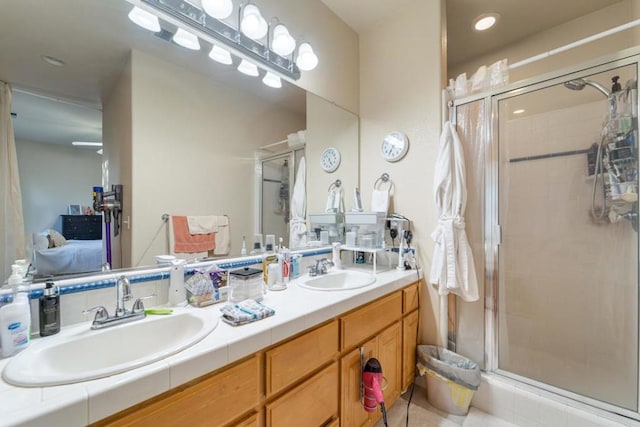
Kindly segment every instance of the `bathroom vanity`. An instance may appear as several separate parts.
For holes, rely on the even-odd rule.
[[[160,425],[241,425],[246,426],[329,425],[334,426],[373,425],[380,416],[379,411],[372,414],[365,412],[360,403],[360,362],[374,356],[380,360],[387,384],[384,394],[389,408],[414,379],[416,342],[418,330],[419,280],[416,271],[392,270],[376,274],[376,283],[360,288],[341,291],[317,291],[303,288],[293,280],[286,291],[266,293],[263,303],[277,310],[275,315],[247,325],[232,327],[222,322],[204,339],[186,350],[151,364],[109,377],[62,386],[35,388],[14,387],[4,382],[0,383],[0,395],[8,406],[15,403],[13,412],[6,417],[5,421],[34,425]],[[192,310],[208,310],[219,316],[220,305]]]

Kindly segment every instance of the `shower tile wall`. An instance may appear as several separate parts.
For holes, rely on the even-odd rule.
[[[500,345],[499,363],[500,369],[631,409],[637,408],[637,267],[638,261],[637,234],[627,220],[614,224],[607,221],[596,223],[590,215],[593,178],[588,178],[586,154],[509,163],[507,159],[588,148],[598,140],[607,105],[604,98],[600,101],[507,121],[507,107],[500,112],[500,220],[503,229],[503,242],[500,249],[499,333]]]

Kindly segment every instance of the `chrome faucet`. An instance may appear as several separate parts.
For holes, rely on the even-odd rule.
[[[117,298],[117,302],[115,314],[116,317],[120,317],[126,314],[125,302],[131,300],[132,296],[129,280],[125,276],[121,276],[118,280],[116,286]]]
[[[111,317],[105,307],[101,306],[96,306],[83,311],[83,315],[92,312],[96,312],[94,319],[90,329],[100,329],[145,318],[146,314],[142,300],[157,296],[154,294],[136,299],[132,306],[132,310],[127,310],[125,306],[125,302],[131,300],[133,296],[131,290],[129,281],[125,276],[121,276],[118,280],[116,286],[116,291],[117,297],[115,314]]]
[[[315,266],[309,266],[309,275],[313,277],[314,276],[327,274],[328,271],[327,266],[332,266],[334,265],[332,261],[326,258],[316,260]]]

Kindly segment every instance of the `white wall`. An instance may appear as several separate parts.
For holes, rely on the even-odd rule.
[[[131,216],[132,236],[132,265],[152,264],[153,255],[168,252],[167,233],[163,230],[154,238],[163,224],[160,217],[164,214],[187,215],[227,214],[230,219],[232,254],[239,254],[243,235],[253,235],[253,215],[254,153],[260,146],[284,139],[290,133],[305,128],[305,117],[278,108],[249,94],[229,89],[204,76],[134,50],[132,54],[132,154],[131,161],[133,208]],[[141,255],[150,246],[146,257]]]
[[[415,0],[399,10],[396,15],[385,17],[384,25],[376,25],[360,35],[360,114],[361,118],[360,159],[361,165],[360,182],[363,189],[371,189],[375,181],[383,172],[387,172],[394,184],[392,211],[400,213],[411,219],[414,236],[413,248],[417,246],[420,266],[425,272],[429,272],[433,243],[429,237],[438,222],[432,194],[433,169],[437,153],[441,122],[440,101],[443,84],[441,40],[441,14],[443,10],[442,2]],[[396,130],[403,131],[408,135],[411,145],[405,158],[395,164],[384,161],[380,153],[380,145],[386,133]],[[421,342],[436,343],[437,298],[429,285],[422,296],[421,324],[423,332]],[[370,206],[372,193],[368,190],[362,192],[364,206]]]
[[[86,183],[94,183],[98,186],[101,181],[101,165],[102,157],[96,153],[96,149],[76,148],[24,140],[16,141],[16,147],[22,194],[25,228],[25,233],[39,232],[49,228],[59,227],[59,215],[68,213],[68,204],[92,205],[92,185]]]

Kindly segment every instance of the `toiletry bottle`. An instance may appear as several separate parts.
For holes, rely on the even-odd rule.
[[[246,256],[247,254],[246,243],[245,236],[243,236],[241,252],[241,256]]]
[[[58,288],[51,282],[47,282],[45,287],[43,296],[39,300],[39,323],[40,337],[48,336],[56,334],[60,331],[60,304]]]
[[[269,278],[269,264],[276,263],[278,262],[276,254],[274,250],[274,244],[272,243],[266,245],[265,251],[266,251],[262,258],[263,280],[266,286],[270,283],[277,283],[278,279],[279,278],[275,277]],[[273,241],[275,241],[275,237],[272,237]],[[272,236],[271,234],[267,236]],[[267,239],[268,241],[272,239]]]
[[[19,291],[19,283],[21,283],[21,278],[17,273],[18,265],[14,270],[12,265],[12,269],[16,274],[12,274],[9,279],[9,283],[12,287],[14,291],[13,302],[0,308],[0,340],[2,344],[2,353],[3,357],[11,356],[24,349],[30,344],[30,335],[31,321],[29,300],[27,294]]]

